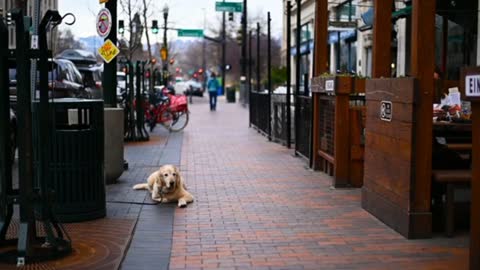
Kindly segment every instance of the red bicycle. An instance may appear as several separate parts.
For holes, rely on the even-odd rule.
[[[155,94],[155,100],[152,104],[147,101],[144,103],[147,105],[145,111],[145,120],[152,132],[156,125],[157,124],[161,124],[170,131],[175,132],[183,130],[188,123],[189,119],[188,103],[186,95],[174,95],[168,88],[163,88],[162,91]]]

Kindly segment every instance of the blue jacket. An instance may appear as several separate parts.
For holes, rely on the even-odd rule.
[[[208,82],[207,83],[207,88],[209,92],[214,92],[218,91],[219,85],[219,83],[217,79],[215,78],[210,78]]]

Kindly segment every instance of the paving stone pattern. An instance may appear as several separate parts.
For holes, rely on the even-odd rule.
[[[150,136],[150,141],[144,142],[127,143],[125,149],[125,157],[129,164],[129,169],[124,172],[116,184],[107,186],[107,210],[108,216],[117,217],[133,217],[137,219],[135,231],[128,251],[120,268],[124,270],[130,269],[134,270],[151,269],[159,270],[168,269],[169,261],[171,254],[173,227],[175,204],[164,204],[160,205],[152,201],[147,191],[136,191],[131,188],[135,184],[145,182],[148,176],[162,165],[169,164],[180,165],[180,157],[183,139],[183,133],[170,133],[159,125]]]
[[[180,167],[190,189],[197,201],[183,209],[174,208],[173,239],[169,269],[378,269],[467,269],[468,255],[468,236],[462,235],[449,239],[442,236],[424,240],[407,240],[362,209],[360,203],[361,189],[331,189],[329,176],[305,169],[305,161],[292,155],[294,151],[269,141],[248,126],[248,110],[237,104],[226,104],[222,98],[216,112],[210,112],[205,99],[192,104],[190,123],[184,132]],[[161,219],[167,210],[149,206],[149,217]],[[165,228],[158,227],[154,235],[160,234]],[[151,237],[145,229],[147,239]],[[148,208],[144,206],[141,214]]]

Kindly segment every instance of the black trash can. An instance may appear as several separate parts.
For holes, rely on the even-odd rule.
[[[227,87],[226,90],[227,90],[226,93],[227,102],[230,103],[235,103],[236,99],[236,92],[234,87]]]
[[[105,185],[104,180],[104,123],[103,100],[69,99],[57,99],[50,102],[50,118],[53,122],[51,126],[52,130],[50,136],[49,145],[43,146],[34,141],[35,152],[34,158],[35,162],[35,169],[38,173],[40,151],[49,151],[50,160],[47,181],[48,189],[54,192],[53,199],[54,212],[61,222],[76,222],[90,220],[105,217],[106,213]],[[35,120],[34,131],[38,136],[40,122]],[[34,111],[38,110],[39,102],[34,104]],[[39,138],[34,133],[34,140]]]

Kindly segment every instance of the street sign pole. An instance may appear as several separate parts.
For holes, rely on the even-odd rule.
[[[109,63],[104,63],[104,71],[102,80],[104,101],[104,106],[107,107],[113,107],[113,108],[117,106],[116,93],[117,84],[116,75],[116,71],[117,61],[115,56]],[[111,28],[108,35],[105,39],[105,41],[110,40],[115,46],[117,43],[117,0],[109,0],[104,6],[110,11],[111,15]]]
[[[225,84],[225,75],[226,55],[226,23],[225,12],[223,12],[222,17],[222,89],[224,93],[226,93]],[[225,0],[222,1],[225,2]]]
[[[240,91],[243,97],[242,99],[242,103],[244,106],[248,103],[247,96],[246,85],[247,69],[246,63],[247,57],[247,44],[246,46],[247,38],[247,0],[243,0],[243,9],[241,23],[242,42],[241,49],[241,68],[240,83],[241,91]]]

